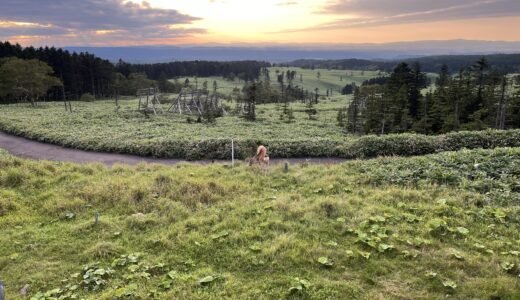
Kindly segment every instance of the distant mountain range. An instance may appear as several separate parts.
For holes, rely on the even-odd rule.
[[[191,46],[144,46],[122,47],[65,47],[68,51],[83,52],[88,52],[109,60],[115,62],[121,59],[127,62],[136,63],[152,63],[193,60],[230,61],[243,60],[259,60],[274,63],[283,63],[301,59],[334,60],[351,58],[377,60],[382,61],[387,60],[404,59],[432,55],[443,55],[472,54],[476,55],[506,53],[520,53],[520,42],[491,41],[453,40],[445,41],[426,41],[404,42],[381,44],[349,44],[327,45],[275,45],[261,46],[241,45],[225,46],[221,45]]]
[[[431,56],[386,60],[382,61],[378,60],[350,59],[328,60],[302,59],[287,63],[288,66],[307,68],[323,68],[353,70],[380,70],[391,71],[398,63],[403,62],[410,64],[419,63],[424,71],[437,73],[440,71],[443,64],[447,65],[451,73],[455,73],[464,68],[470,67],[483,56],[487,59],[491,67],[496,70],[508,73],[516,73],[520,72],[520,54],[481,54],[477,55],[451,55]]]

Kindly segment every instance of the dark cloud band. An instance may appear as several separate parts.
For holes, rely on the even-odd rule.
[[[185,29],[181,27],[199,19],[182,13],[172,9],[161,9],[151,7],[149,3],[145,2],[138,4],[121,0],[0,0],[0,20],[15,22],[26,22],[40,24],[50,24],[52,27],[30,26],[17,26],[0,28],[0,38],[18,35],[56,35],[69,33],[76,34],[90,34],[100,30],[106,35],[117,37],[124,33],[146,38],[150,36],[156,37],[160,35],[166,39],[204,31],[200,29]]]

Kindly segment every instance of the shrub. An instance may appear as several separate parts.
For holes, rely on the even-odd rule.
[[[348,158],[358,158],[384,156],[401,156],[422,155],[435,152],[436,148],[436,143],[434,137],[412,134],[400,134],[398,135],[376,136],[371,135],[362,137],[352,143],[347,145],[342,156]]]
[[[449,133],[444,135],[430,136],[415,134],[401,134],[378,136],[371,135],[361,137],[351,143],[344,146],[340,151],[340,157],[347,158],[367,158],[381,156],[407,156],[422,155],[445,151],[453,151],[463,149],[479,149],[477,148],[489,149],[497,147],[520,147],[520,130],[511,130],[505,131],[487,130],[485,131],[478,131]]]
[[[81,98],[80,96],[80,101],[89,102],[94,102],[96,100],[94,96],[93,95],[89,93],[84,93],[86,94],[82,94]]]
[[[434,136],[429,136],[417,134],[396,134],[380,136],[368,135],[355,139],[350,142],[324,139],[291,141],[273,140],[235,140],[235,158],[242,159],[254,155],[257,146],[261,144],[268,146],[270,156],[274,158],[321,157],[338,157],[351,159],[360,158],[369,158],[381,156],[411,156],[422,155],[445,151],[452,151],[466,148],[468,149],[504,147],[520,147],[520,130],[499,131],[488,130],[477,132],[463,132]],[[168,141],[154,147],[153,155],[160,157],[177,157],[191,160],[204,159],[230,159],[231,153],[231,141],[227,139],[211,139],[202,141]]]
[[[495,130],[487,130],[485,131],[470,131],[453,133],[449,133],[444,135],[438,136],[438,148],[442,151],[452,151],[467,148],[469,149],[480,148],[488,149],[498,147],[513,147],[520,146],[520,130],[497,131]]]

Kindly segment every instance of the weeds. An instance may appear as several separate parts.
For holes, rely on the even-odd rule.
[[[186,164],[174,167],[150,165],[108,167],[31,161],[12,157],[0,151],[0,178],[9,178],[14,174],[23,174],[22,180],[0,182],[0,278],[5,282],[8,299],[17,299],[20,288],[29,283],[29,295],[35,299],[143,299],[302,298],[306,299],[445,298],[515,299],[520,297],[520,235],[518,186],[520,148],[504,148],[492,150],[468,150],[411,158],[383,158],[365,161],[354,161],[335,166],[293,166],[290,173],[284,173],[282,166],[272,168],[269,176],[260,178],[246,166],[227,168],[221,165],[199,166]],[[94,224],[95,212],[99,212],[99,225]]]

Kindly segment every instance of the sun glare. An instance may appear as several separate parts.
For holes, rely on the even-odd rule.
[[[194,22],[189,27],[200,27],[209,29],[205,40],[218,43],[220,39],[232,40],[234,42],[254,42],[267,39],[275,32],[296,28],[317,25],[325,21],[326,17],[314,13],[320,6],[314,1],[301,1],[297,2],[276,0],[256,1],[250,1],[230,0],[226,1],[190,0],[182,0],[173,2],[165,0],[150,0],[150,4],[154,7],[176,9],[181,12],[202,19]],[[132,1],[138,3],[140,1]]]

